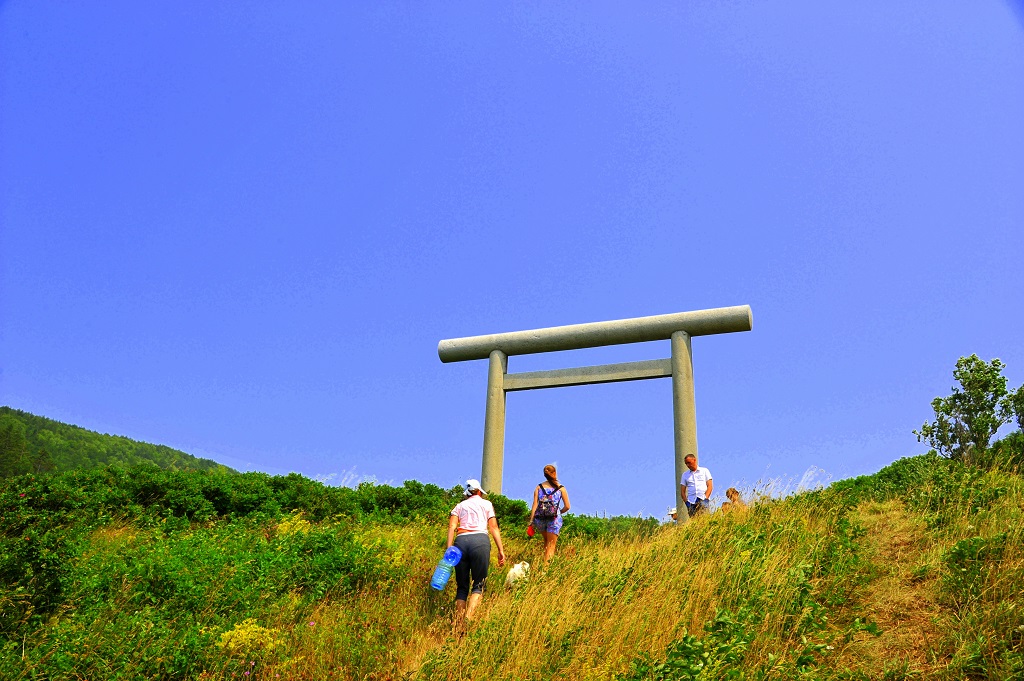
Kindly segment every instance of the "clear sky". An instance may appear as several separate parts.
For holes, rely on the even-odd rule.
[[[874,471],[900,457],[924,452],[911,432],[931,417],[930,399],[950,392],[953,365],[961,354],[1003,359],[1012,388],[1024,378],[1024,2],[870,2],[482,3],[4,2],[0,11],[0,403],[91,429],[167,445],[241,469],[399,484],[408,478],[450,486],[480,472],[487,361],[441,364],[435,350],[440,339],[743,304],[753,307],[754,331],[693,339],[699,449],[719,491],[764,480],[835,479]],[[674,499],[671,383],[659,380],[509,394],[504,485],[507,495],[524,499],[554,461],[579,513],[662,515]],[[513,372],[668,357],[668,342],[509,358]]]

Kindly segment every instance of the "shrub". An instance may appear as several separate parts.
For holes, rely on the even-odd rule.
[[[254,618],[248,618],[235,625],[232,629],[221,634],[216,646],[233,654],[241,654],[245,656],[251,656],[272,651],[284,643],[280,630],[259,626]]]
[[[614,677],[619,681],[696,681],[700,679],[717,679],[724,680],[744,678],[742,663],[755,634],[750,624],[757,624],[749,610],[744,609],[735,613],[719,610],[712,621],[704,626],[704,638],[698,638],[684,631],[681,637],[667,646],[665,660],[658,663],[648,656],[643,656],[632,662],[628,673]]]
[[[649,536],[661,527],[661,523],[655,518],[639,518],[631,516],[614,516],[610,518],[603,518],[595,516],[569,514],[564,516],[563,527],[559,535],[564,538],[579,537],[590,539],[609,539],[613,537],[630,536],[640,537]]]
[[[985,461],[986,467],[998,469],[1010,473],[1019,473],[1024,472],[1024,431],[1017,431],[994,443],[989,451]],[[1024,395],[1024,390],[1019,391]]]

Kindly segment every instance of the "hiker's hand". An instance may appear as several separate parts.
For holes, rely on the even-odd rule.
[[[503,566],[505,564],[506,560],[506,556],[504,552],[503,551],[499,551],[498,562],[499,567]]]

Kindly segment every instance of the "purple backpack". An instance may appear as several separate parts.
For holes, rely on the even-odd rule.
[[[537,506],[534,517],[540,519],[549,520],[557,517],[561,499],[560,489],[562,489],[561,485],[557,488],[553,490],[546,490],[542,485],[538,485],[538,499]]]

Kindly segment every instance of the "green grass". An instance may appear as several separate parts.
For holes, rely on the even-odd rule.
[[[480,618],[462,639],[451,634],[453,586],[437,594],[426,583],[443,548],[447,515],[459,492],[409,481],[400,487],[365,484],[356,489],[330,488],[298,476],[108,468],[10,480],[0,495],[0,679],[387,679],[848,679],[1015,679],[1024,677],[1024,484],[1015,472],[969,468],[932,455],[901,460],[880,472],[781,500],[761,499],[744,511],[713,514],[676,528],[648,519],[569,517],[554,562],[542,568],[539,543],[524,536],[524,502],[494,496],[510,557],[535,565],[529,581],[511,592],[501,587],[507,568],[493,567]]]

